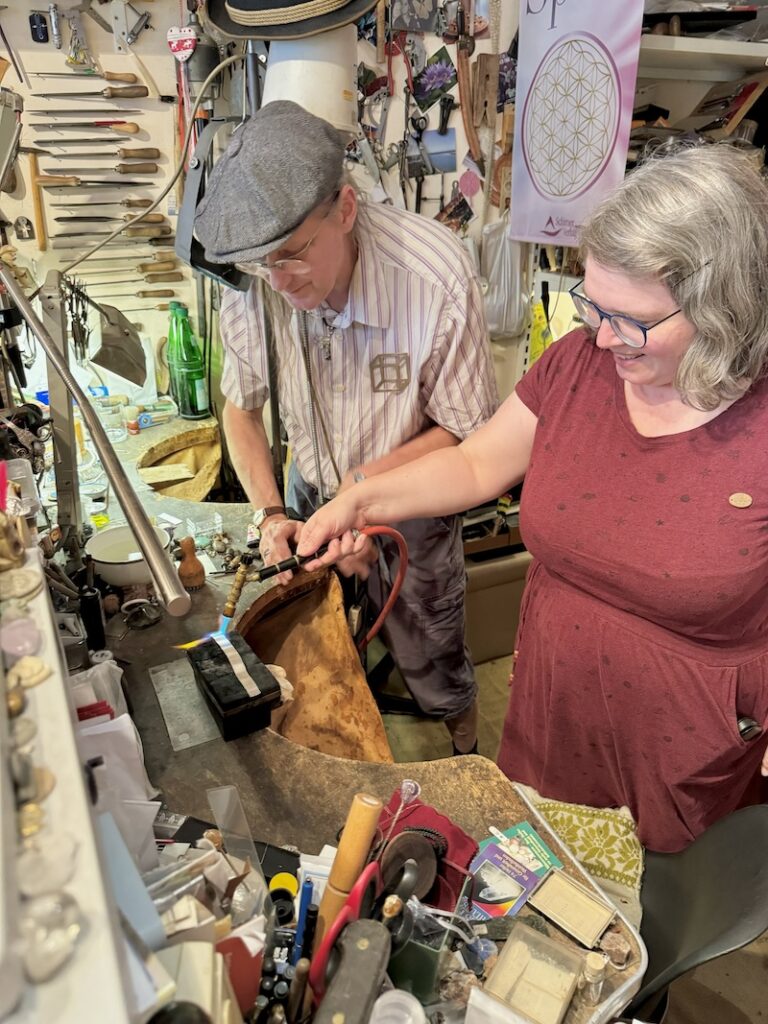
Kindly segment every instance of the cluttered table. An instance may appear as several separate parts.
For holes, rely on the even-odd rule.
[[[174,750],[148,671],[159,663],[185,658],[173,645],[195,638],[211,629],[224,598],[218,588],[208,587],[193,596],[193,610],[185,620],[165,618],[159,627],[131,635],[112,645],[115,654],[124,662],[129,703],[143,743],[147,773],[170,811],[211,821],[207,790],[226,784],[237,788],[254,839],[317,854],[325,844],[335,844],[354,794],[366,791],[386,803],[405,778],[418,780],[422,798],[477,840],[487,837],[489,824],[503,829],[523,820],[532,823],[545,843],[563,861],[565,872],[590,887],[593,883],[525,796],[489,760],[478,756],[402,764],[374,764],[333,757],[306,749],[268,730],[226,742],[218,736],[195,746]],[[629,958],[624,970],[609,969],[600,1006],[591,1007],[574,998],[565,1020],[566,1024],[597,1024],[615,1019],[637,989],[645,968],[645,951],[636,931],[622,915],[613,926],[628,944]],[[517,917],[557,941],[573,944],[529,907]]]
[[[168,707],[161,707],[152,676],[159,666],[185,671],[186,655],[176,647],[215,630],[232,575],[209,575],[203,588],[192,595],[192,610],[183,620],[164,616],[155,628],[108,635],[108,645],[123,665],[130,710],[141,736],[148,775],[169,811],[211,821],[207,790],[226,784],[236,787],[254,839],[317,854],[325,844],[335,844],[354,794],[366,791],[386,803],[406,779],[415,779],[421,787],[421,798],[478,841],[488,837],[490,825],[503,829],[527,820],[563,864],[565,873],[589,887],[595,885],[529,800],[491,761],[478,756],[403,764],[377,764],[334,757],[302,747],[268,729],[226,743],[218,734],[190,745],[179,744]],[[141,478],[137,466],[150,444],[155,452],[166,437],[172,450],[180,433],[178,421],[129,438],[117,446],[147,511],[160,519],[165,515],[181,521],[174,532],[177,538],[187,535],[190,525],[207,531],[216,513],[236,546],[244,546],[251,506],[189,501],[183,498],[158,496]],[[615,1019],[638,988],[645,968],[645,950],[636,931],[621,913],[612,926],[630,952],[624,969],[609,966],[599,1006],[591,1006],[574,997],[565,1018],[566,1024],[594,1024]],[[572,946],[574,942],[528,905],[515,918],[558,943]],[[243,598],[243,609],[269,584],[250,584]],[[197,437],[211,431],[211,421],[192,427]],[[119,509],[110,509],[110,526],[120,521]]]

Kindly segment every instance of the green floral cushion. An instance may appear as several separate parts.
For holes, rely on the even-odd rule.
[[[643,871],[643,848],[637,836],[635,823],[628,809],[601,809],[544,799],[525,787],[537,809],[578,861],[597,879],[607,879],[639,894]]]

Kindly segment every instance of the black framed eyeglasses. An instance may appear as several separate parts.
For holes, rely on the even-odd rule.
[[[629,346],[635,348],[642,348],[647,344],[647,333],[679,313],[683,310],[679,308],[652,324],[645,325],[630,317],[622,314],[611,314],[605,311],[585,296],[576,291],[584,283],[582,278],[569,292],[579,317],[585,324],[594,330],[599,329],[603,320],[607,320],[616,336]]]

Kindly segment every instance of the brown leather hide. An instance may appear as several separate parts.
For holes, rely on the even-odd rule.
[[[238,621],[237,629],[264,663],[282,666],[294,688],[294,699],[276,729],[280,734],[302,746],[338,757],[390,764],[393,759],[380,714],[370,691],[347,624],[340,583],[334,572],[321,571],[313,574],[300,573],[285,587],[276,586],[258,598]]]

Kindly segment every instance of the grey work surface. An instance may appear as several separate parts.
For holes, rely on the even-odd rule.
[[[237,787],[254,838],[317,853],[325,843],[334,843],[355,792],[368,791],[386,802],[405,777],[419,780],[423,798],[479,840],[488,834],[488,824],[535,818],[511,783],[490,760],[476,756],[387,765],[342,760],[305,749],[268,730],[225,743],[220,737],[183,749],[173,750],[149,675],[150,666],[167,664],[175,652],[171,645],[198,637],[211,629],[224,597],[210,586],[193,595],[193,610],[186,620],[165,619],[156,627],[127,637],[117,645],[115,653],[132,661],[125,669],[133,716],[141,734],[149,777],[171,810],[211,820],[206,790],[228,783]],[[542,822],[535,826],[577,878],[584,878],[580,869]],[[612,980],[615,987],[639,981],[639,948],[633,933],[626,931],[634,950],[632,968]],[[614,1018],[603,1011],[586,1015],[574,1004],[576,1012],[569,1012],[567,1024],[594,1024]]]

